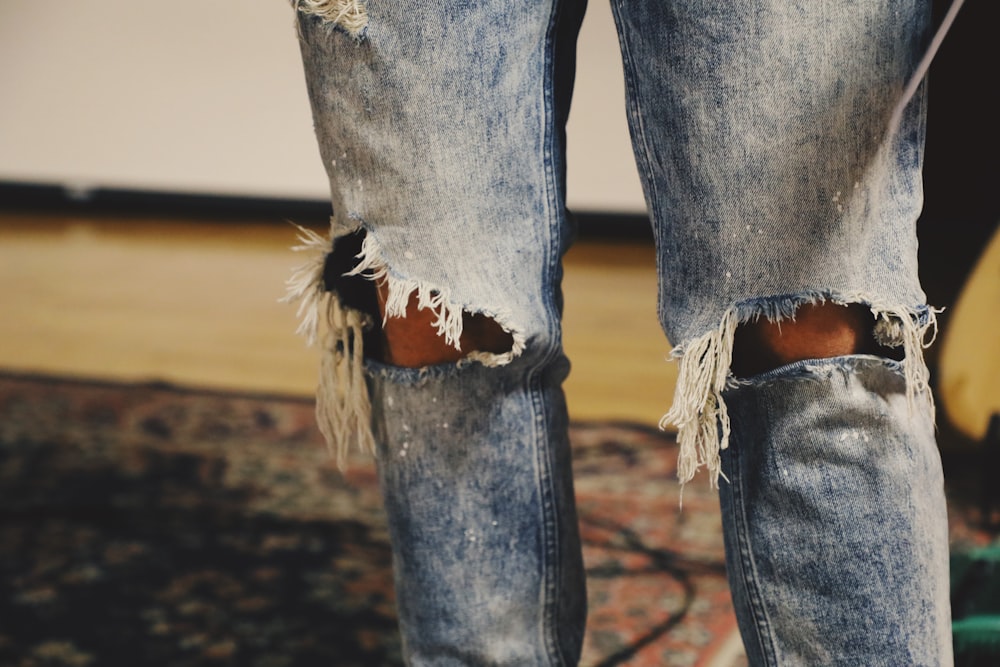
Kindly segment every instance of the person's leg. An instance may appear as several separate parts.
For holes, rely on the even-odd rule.
[[[730,582],[747,653],[753,665],[826,664],[950,664],[947,530],[940,463],[933,436],[933,413],[922,355],[923,336],[935,319],[917,280],[915,223],[921,203],[922,94],[908,107],[899,128],[890,128],[890,116],[924,48],[929,8],[924,0],[717,3],[706,0],[613,0],[625,60],[631,129],[658,242],[661,321],[680,361],[680,375],[673,405],[664,422],[678,426],[681,480],[687,482],[703,467],[720,487]]]
[[[378,471],[388,517],[405,659],[413,665],[572,665],[580,658],[585,613],[584,579],[574,503],[562,382],[569,369],[561,347],[560,261],[571,234],[564,205],[563,130],[571,91],[573,50],[583,6],[570,0],[515,5],[497,0],[430,4],[409,0],[301,0],[295,4],[307,80],[322,157],[330,178],[334,212],[329,240],[306,233],[306,244],[319,254],[291,280],[291,296],[302,298],[306,334],[328,319],[318,410],[320,426],[335,448],[356,440],[376,450]]]

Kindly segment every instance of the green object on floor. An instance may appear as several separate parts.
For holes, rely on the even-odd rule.
[[[973,616],[953,622],[953,633],[956,651],[961,652],[989,650],[1000,650],[1000,615],[982,615]]]
[[[953,637],[956,665],[960,667],[1000,666],[1000,540],[987,547],[951,554],[951,589],[953,616]]]

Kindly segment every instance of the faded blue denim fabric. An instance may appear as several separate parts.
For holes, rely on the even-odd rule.
[[[499,2],[429,4],[408,2],[366,2],[366,24],[354,33],[300,5],[299,31],[320,150],[331,179],[334,214],[330,234],[335,243],[360,228],[366,232],[360,261],[339,268],[389,280],[388,312],[402,314],[412,293],[439,315],[440,334],[457,343],[463,310],[487,313],[513,335],[513,349],[503,355],[470,354],[465,363],[421,369],[391,368],[368,358],[362,378],[357,347],[371,313],[357,313],[326,289],[324,256],[300,272],[306,331],[328,320],[318,409],[320,425],[338,448],[355,439],[375,449],[390,525],[405,660],[412,665],[571,665],[579,660],[587,605],[574,501],[562,382],[569,369],[561,346],[561,257],[572,235],[564,204],[564,127],[572,78],[572,56],[583,5]],[[304,243],[328,254],[331,241],[307,236]]]
[[[897,362],[876,357],[853,356],[796,363],[761,375],[727,393],[733,421],[733,442],[723,453],[723,472],[730,482],[720,484],[728,573],[742,635],[751,665],[946,665],[952,663],[948,565],[948,531],[941,466],[930,416],[909,409],[904,379]]]
[[[924,129],[923,91],[908,107],[900,130],[887,135],[890,116],[921,56],[926,39],[928,6],[923,0],[820,2],[763,1],[725,4],[703,0],[676,2],[614,2],[625,60],[633,141],[656,233],[661,281],[659,308],[664,329],[681,359],[680,387],[667,421],[679,426],[684,480],[703,464],[716,476],[719,462],[713,442],[718,417],[729,430],[720,394],[727,381],[732,337],[738,323],[759,317],[788,318],[801,304],[822,301],[865,303],[884,324],[894,323],[888,342],[904,345],[913,363],[907,368],[912,392],[927,386],[919,349],[922,332],[931,316],[917,278],[917,242],[914,224],[922,203],[920,170]]]
[[[521,358],[500,369],[471,364],[457,373],[405,371],[372,365],[372,388],[383,399],[377,403],[373,420],[378,444],[379,477],[390,522],[397,599],[408,664],[418,665],[527,665],[576,664],[581,649],[586,611],[584,573],[573,494],[566,412],[560,385],[569,368],[564,358],[533,372]]]
[[[946,571],[947,538],[923,342],[935,319],[917,280],[915,222],[919,210],[924,108],[922,87],[896,125],[891,120],[928,41],[928,0],[804,1],[612,0],[625,64],[630,128],[657,240],[661,321],[681,368],[676,394],[664,423],[678,427],[683,483],[704,467],[712,484],[721,479],[728,561],[740,626],[753,664],[950,664]],[[302,248],[315,254],[289,281],[289,298],[301,300],[302,332],[324,348],[317,407],[319,426],[336,452],[355,442],[375,453],[389,520],[405,657],[413,665],[573,665],[580,659],[586,599],[573,496],[562,382],[569,370],[561,342],[561,259],[574,234],[565,206],[564,127],[571,98],[575,41],[585,3],[575,0],[420,3],[413,0],[293,0],[321,156],[329,175],[334,213],[328,238],[303,230]],[[729,370],[737,325],[762,317],[781,321],[806,302],[863,303],[872,309],[878,342],[903,350],[903,363],[864,357],[801,363],[752,379],[736,379]],[[388,285],[387,316],[404,316],[411,299],[434,313],[438,334],[457,347],[465,313],[485,314],[510,334],[511,348],[499,354],[466,349],[462,362],[412,370],[378,362],[378,311],[371,285],[377,279]]]

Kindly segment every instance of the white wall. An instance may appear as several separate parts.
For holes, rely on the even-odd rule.
[[[77,0],[53,4],[30,0],[2,0],[0,7],[0,181],[55,183],[81,188],[102,187],[207,194],[326,199],[327,187],[314,139],[288,0],[175,0],[155,3],[138,0]],[[577,87],[569,130],[569,204],[579,210],[638,212],[644,209],[625,124],[621,65],[608,2],[594,0],[580,42]]]

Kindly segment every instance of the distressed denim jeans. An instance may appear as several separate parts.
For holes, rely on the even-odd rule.
[[[923,345],[935,319],[917,279],[915,222],[922,203],[923,88],[906,104],[904,91],[928,45],[928,0],[612,0],[625,68],[628,120],[657,245],[660,319],[681,371],[664,425],[677,428],[682,484],[701,470],[720,488],[729,577],[743,641],[753,665],[950,665],[946,510]],[[561,259],[575,233],[565,202],[565,123],[572,94],[575,41],[584,10],[583,0],[420,2],[413,0],[293,0],[320,153],[330,179],[333,213],[328,237],[303,230],[302,248],[313,255],[289,280],[289,299],[300,301],[301,331],[324,350],[316,412],[321,430],[340,455],[353,444],[374,452],[389,522],[404,655],[411,665],[574,665],[579,659],[586,616],[583,566],[576,519],[562,382],[570,369],[561,345]],[[867,355],[801,361],[745,379],[730,371],[736,328],[749,321],[793,319],[799,306],[828,302],[870,308],[878,344],[898,349],[898,360]],[[466,349],[460,362],[411,369],[382,363],[376,280],[385,286],[384,315],[402,318],[417,307],[430,311],[438,335],[456,347],[470,315],[489,318],[507,332],[510,347],[498,353]]]

